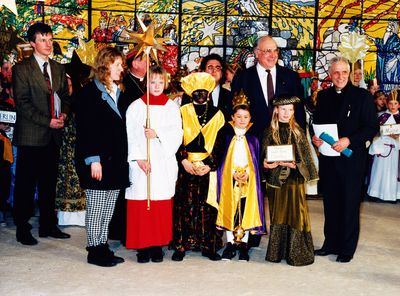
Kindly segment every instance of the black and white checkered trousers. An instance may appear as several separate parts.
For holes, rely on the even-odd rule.
[[[116,201],[120,190],[96,190],[88,189],[85,190],[86,196],[86,219],[85,221],[87,234],[88,246],[96,246],[107,243],[108,231],[109,224],[111,220],[113,213]]]

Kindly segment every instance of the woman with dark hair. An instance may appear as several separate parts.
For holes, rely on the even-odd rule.
[[[127,138],[124,118],[117,106],[123,95],[121,82],[124,62],[124,56],[116,48],[106,47],[101,50],[96,57],[91,74],[93,81],[86,85],[78,96],[76,117],[77,121],[76,166],[81,186],[85,190],[86,198],[86,224],[88,244],[88,263],[100,266],[109,267],[124,262],[124,258],[116,257],[107,245],[108,228],[119,192],[129,186],[127,155]]]
[[[215,82],[215,86],[208,94],[211,102],[213,106],[221,110],[224,115],[226,121],[230,120],[232,109],[232,93],[228,90],[222,87],[222,85],[225,81],[225,69],[226,67],[222,57],[217,54],[213,53],[203,58],[199,68],[200,72],[205,72],[209,74],[214,78]],[[191,102],[191,98],[185,94],[182,99],[182,106],[190,102]]]

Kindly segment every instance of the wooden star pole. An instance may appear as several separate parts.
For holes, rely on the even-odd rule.
[[[150,128],[150,110],[149,106],[150,90],[150,79],[149,75],[150,61],[150,53],[156,62],[158,62],[157,53],[158,50],[163,51],[168,51],[161,45],[170,39],[168,38],[156,38],[154,37],[157,33],[162,27],[155,28],[153,21],[147,28],[142,20],[138,16],[138,21],[144,33],[130,33],[130,39],[134,42],[138,43],[132,51],[137,51],[136,57],[138,56],[143,52],[146,56],[146,89],[146,128]],[[151,193],[150,172],[147,175],[147,210],[150,210]],[[150,140],[151,139],[147,138],[147,163],[150,164]]]

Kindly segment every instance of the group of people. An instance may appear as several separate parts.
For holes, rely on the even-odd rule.
[[[377,117],[371,94],[353,85],[349,80],[350,66],[346,58],[333,58],[329,67],[333,87],[318,92],[313,116],[315,125],[336,124],[339,138],[330,148],[339,153],[346,149],[352,149],[351,157],[341,154],[335,157],[319,155],[319,173],[312,158],[311,147],[304,132],[306,120],[302,86],[296,72],[278,65],[279,48],[271,36],[260,37],[255,47],[256,64],[233,78],[231,92],[222,87],[225,66],[220,56],[212,54],[203,59],[199,71],[182,78],[181,86],[184,91],[181,107],[164,94],[168,81],[165,69],[151,65],[146,78],[146,59],[134,56],[128,59],[128,74],[124,70],[125,56],[115,48],[107,47],[99,51],[91,70],[90,81],[80,89],[74,90],[74,105],[69,97],[64,67],[48,58],[52,51],[52,31],[46,24],[38,23],[30,26],[27,36],[34,50],[32,57],[13,67],[14,90],[17,112],[14,143],[18,148],[16,185],[13,211],[17,241],[25,245],[34,245],[39,242],[32,236],[29,221],[34,209],[33,197],[37,187],[39,198],[39,237],[66,239],[71,237],[58,228],[54,206],[58,160],[62,131],[73,104],[76,115],[75,169],[86,198],[87,262],[109,268],[125,261],[116,255],[107,243],[116,213],[123,217],[115,223],[123,232],[125,248],[137,250],[137,262],[163,262],[163,245],[173,249],[172,261],[182,261],[188,251],[198,251],[212,261],[233,259],[239,252],[239,260],[249,261],[249,249],[259,244],[261,235],[268,232],[269,238],[266,260],[272,262],[284,260],[291,265],[299,266],[313,264],[315,255],[325,256],[335,254],[338,262],[348,262],[352,260],[358,242],[361,193],[367,155],[366,142],[371,141],[378,131]],[[325,241],[321,248],[314,251],[304,184],[319,179],[324,200],[325,223],[324,228]],[[267,150],[291,144],[292,158],[270,159]],[[314,145],[319,148],[324,142],[316,134],[311,138]],[[217,252],[225,245],[222,255]]]

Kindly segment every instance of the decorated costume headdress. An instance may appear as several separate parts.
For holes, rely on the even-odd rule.
[[[273,99],[273,105],[276,106],[282,105],[295,104],[300,103],[300,99],[296,96],[280,96]]]
[[[215,87],[215,79],[209,74],[205,72],[197,72],[189,75],[181,79],[181,86],[187,95],[192,96],[192,93],[197,90],[205,90],[209,92],[210,93]]]
[[[236,106],[242,105],[246,105],[249,106],[250,102],[249,103],[248,98],[243,91],[243,89],[241,89],[241,91],[237,94],[234,97],[232,101],[233,106],[233,110]]]

